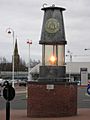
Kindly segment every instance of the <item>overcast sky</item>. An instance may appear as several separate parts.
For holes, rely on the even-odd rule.
[[[23,60],[28,61],[28,50],[27,39],[28,39],[32,40],[31,51],[31,58],[34,59],[41,59],[41,45],[39,45],[39,43],[41,31],[43,19],[43,11],[41,11],[42,5],[47,2],[47,6],[52,6],[50,5],[54,4],[57,6],[65,7],[66,9],[67,10],[63,12],[64,21],[65,25],[65,31],[67,43],[66,48],[66,55],[68,48],[74,54],[72,55],[90,55],[90,51],[84,51],[85,48],[90,48],[90,0],[0,0],[0,55],[1,57],[5,57],[9,60],[13,59],[12,58],[13,42],[12,36],[11,36],[6,33],[6,29],[10,28],[9,27],[13,29],[15,34],[15,38],[17,35],[18,43],[19,53]],[[87,56],[79,58],[73,56],[73,61],[78,60],[83,60],[90,61],[90,56],[87,57],[87,60],[86,57]]]

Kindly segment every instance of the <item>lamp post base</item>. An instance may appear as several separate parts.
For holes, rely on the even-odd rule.
[[[54,84],[52,83],[50,87],[50,84],[46,83],[33,82],[29,82],[28,85],[28,92],[27,109],[27,116],[30,117],[57,117],[68,116],[72,116],[77,115],[77,84],[73,83],[68,83],[68,84],[64,82],[59,84]]]

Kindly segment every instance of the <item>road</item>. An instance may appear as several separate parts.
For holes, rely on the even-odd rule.
[[[15,97],[13,101],[12,99],[11,103],[10,101],[11,109],[26,109],[27,107],[27,100],[25,91],[21,92],[23,91],[19,92],[17,92]],[[77,104],[78,108],[90,108],[90,95],[87,95],[86,91],[86,87],[78,87],[78,93],[77,100]],[[1,110],[5,109],[6,102],[3,97],[0,97],[0,110]]]
[[[17,87],[15,91],[16,92],[15,97],[11,102],[10,100],[10,108],[13,109],[26,109],[27,107],[27,103],[26,92],[26,88],[24,87],[20,87],[17,91]],[[2,95],[0,98],[0,110],[3,109],[5,109],[6,105],[6,101],[3,97]],[[2,89],[2,91],[3,91],[3,90]]]
[[[77,102],[78,108],[90,108],[90,95],[87,94],[87,87],[78,87],[78,93]]]

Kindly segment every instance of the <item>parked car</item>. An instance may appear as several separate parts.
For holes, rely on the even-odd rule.
[[[27,80],[19,80],[19,86],[26,86],[27,84]]]
[[[5,81],[4,79],[0,78],[0,86],[4,86],[3,85]]]
[[[2,84],[3,80],[4,79],[0,78],[0,86]]]
[[[19,83],[18,82],[15,78],[14,82],[13,80],[10,80],[11,83],[15,82],[13,83],[15,84]]]

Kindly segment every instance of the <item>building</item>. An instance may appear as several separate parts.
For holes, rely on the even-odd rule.
[[[81,84],[87,84],[89,79],[90,79],[90,62],[67,62],[66,65],[66,78],[69,77],[71,77],[71,80],[74,81],[81,81]],[[37,76],[39,75],[39,67],[41,64],[42,63],[39,64],[32,68],[31,72],[32,76],[36,77]],[[82,81],[81,79],[82,77]]]

